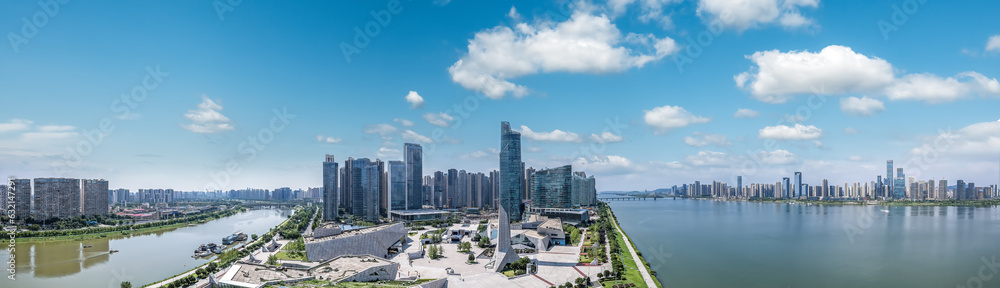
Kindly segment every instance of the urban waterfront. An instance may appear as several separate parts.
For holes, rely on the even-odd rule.
[[[194,259],[190,256],[199,244],[220,243],[222,238],[236,231],[242,231],[248,235],[253,234],[261,235],[279,224],[291,214],[291,210],[277,209],[258,209],[196,225],[137,235],[126,235],[99,239],[34,242],[20,238],[15,253],[17,264],[16,281],[10,281],[3,287],[83,287],[80,283],[86,283],[85,287],[118,287],[121,281],[130,281],[136,287],[175,275],[207,262],[212,258]],[[5,248],[0,254],[5,260],[11,256]],[[121,251],[112,255],[107,252],[112,249]]]
[[[991,276],[996,275],[995,257],[1000,251],[1000,209],[996,207],[852,206],[722,201],[666,198],[642,201],[611,201],[610,205],[624,230],[634,242],[665,287],[964,287],[999,287],[1000,279]]]

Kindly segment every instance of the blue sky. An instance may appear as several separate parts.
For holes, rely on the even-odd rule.
[[[996,183],[1000,167],[1000,64],[1000,2],[759,0],[633,1],[303,1],[291,2],[222,1],[20,2],[0,3],[0,28],[7,37],[0,50],[0,174],[31,178],[55,176],[109,179],[113,188],[172,188],[186,190],[320,186],[322,155],[400,160],[403,142],[417,142],[425,146],[425,172],[454,168],[485,172],[498,168],[499,121],[508,121],[522,133],[526,165],[541,168],[568,164],[598,177],[598,190],[653,189],[677,184],[711,180],[774,183],[798,170],[810,184],[826,177],[833,183],[870,181],[884,173],[888,158],[919,179],[962,179],[982,185]]]

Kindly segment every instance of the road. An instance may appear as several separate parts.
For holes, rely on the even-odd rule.
[[[613,219],[612,223],[615,225],[617,231],[618,231],[632,256],[632,257],[642,276],[648,287],[653,288],[657,287],[656,282],[652,278],[648,270],[641,260],[630,241],[629,237],[626,237],[624,233],[618,224],[616,219]]]

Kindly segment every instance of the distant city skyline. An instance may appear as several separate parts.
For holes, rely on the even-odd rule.
[[[804,183],[866,181],[884,173],[883,161],[893,158],[908,178],[962,180],[980,185],[997,183],[1000,158],[1000,80],[1000,18],[994,17],[1000,2],[922,3],[899,24],[899,2],[763,1],[757,9],[738,9],[703,0],[650,4],[640,1],[404,2],[384,25],[371,15],[388,7],[385,2],[313,3],[244,3],[221,17],[209,3],[181,2],[69,3],[31,36],[21,27],[43,8],[35,2],[0,2],[0,19],[8,19],[4,33],[25,38],[0,45],[0,89],[6,109],[0,113],[0,176],[108,179],[112,189],[172,189],[187,191],[323,187],[321,155],[406,162],[404,141],[422,145],[421,175],[408,174],[406,181],[454,168],[483,172],[499,170],[496,122],[509,121],[522,138],[521,156],[525,167],[553,168],[568,164],[598,178],[597,191],[643,190],[707,179],[736,183],[772,183],[801,171]],[[357,35],[371,22],[380,26],[378,35]]]

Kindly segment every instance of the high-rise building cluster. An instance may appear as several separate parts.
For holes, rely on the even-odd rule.
[[[340,212],[369,221],[376,221],[397,211],[419,211],[425,209],[461,209],[465,208],[494,209],[502,205],[508,213],[511,221],[521,221],[527,207],[536,208],[568,208],[597,205],[595,178],[581,171],[574,172],[569,165],[550,169],[536,170],[521,161],[520,134],[512,130],[508,122],[502,122],[499,162],[499,170],[487,172],[472,172],[455,168],[423,174],[422,148],[419,144],[405,143],[403,149],[405,159],[388,161],[388,168],[382,159],[348,158],[339,169],[333,155],[327,155],[323,165],[323,178],[324,220],[333,220],[342,215],[336,215]]]
[[[1000,198],[997,185],[980,186],[960,180],[955,181],[955,186],[949,186],[948,180],[919,180],[913,177],[907,178],[903,167],[894,167],[893,160],[887,160],[886,165],[886,176],[877,175],[876,179],[868,182],[843,183],[843,185],[831,185],[827,179],[820,179],[820,185],[811,186],[802,181],[802,172],[794,172],[793,178],[785,177],[777,183],[758,183],[742,184],[742,176],[737,176],[737,187],[731,187],[725,182],[713,181],[711,185],[695,181],[695,183],[672,187],[672,192],[676,195],[695,197],[733,198],[742,199],[767,198],[847,199],[899,199],[916,201],[969,200],[979,200]]]
[[[109,214],[109,196],[108,181],[101,179],[48,178],[37,178],[33,179],[12,179],[14,196],[13,202],[5,203],[14,205],[14,215],[16,219],[25,219],[29,217],[39,220],[80,216],[105,215]],[[4,190],[6,195],[9,188],[5,185]]]

